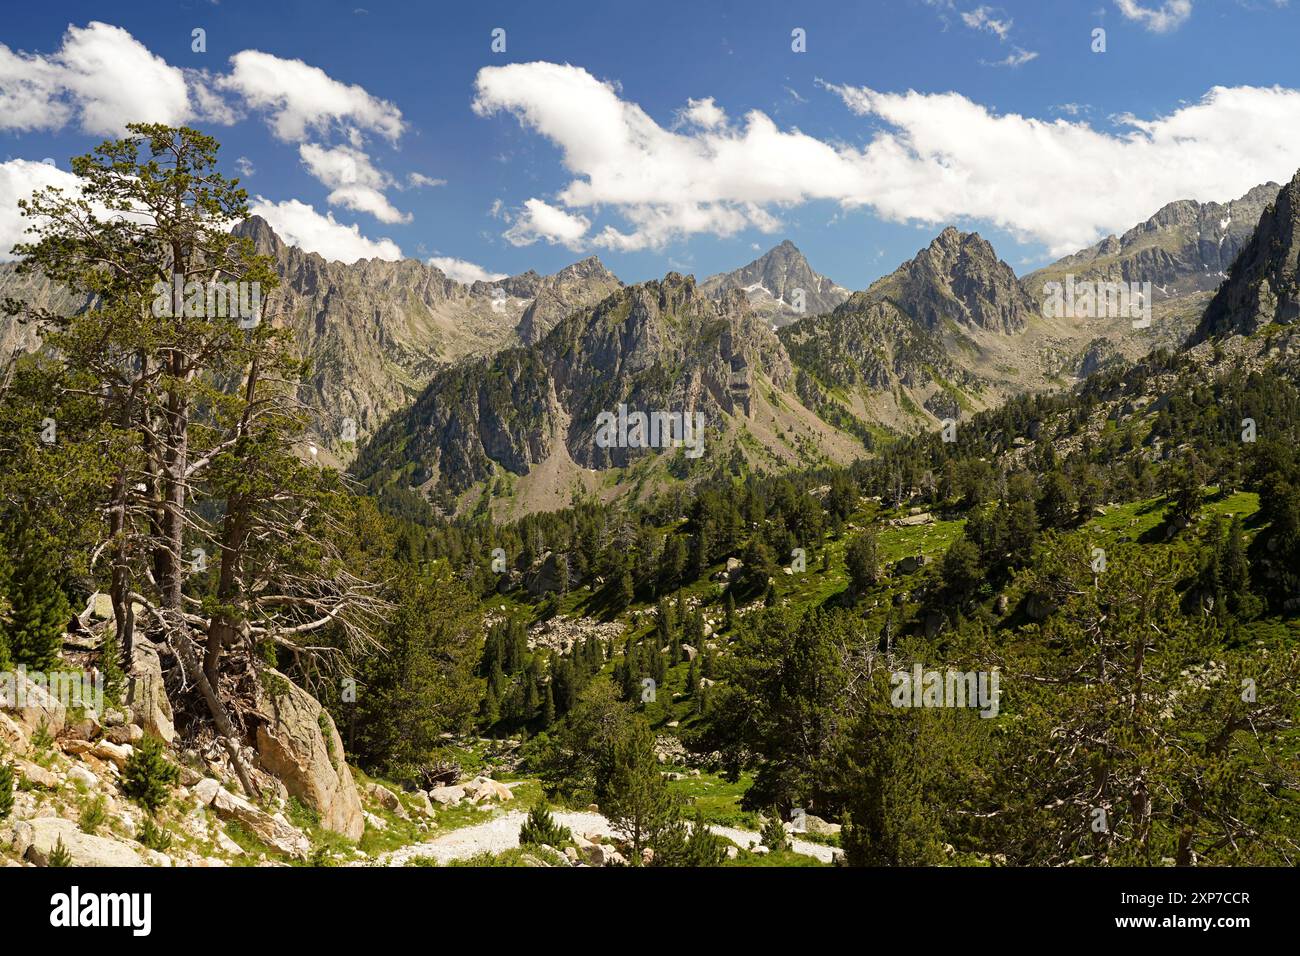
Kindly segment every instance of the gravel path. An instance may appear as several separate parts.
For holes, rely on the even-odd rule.
[[[486,851],[496,854],[517,847],[520,829],[527,816],[527,812],[515,810],[497,816],[490,820],[453,831],[428,842],[406,846],[382,855],[366,865],[406,866],[413,858],[428,857],[443,865],[452,860],[465,859]],[[613,829],[608,819],[598,813],[553,810],[553,816],[558,823],[581,835],[613,836]],[[737,828],[713,825],[711,831],[731,840],[741,847],[750,848],[759,843],[760,834]],[[801,840],[795,838],[792,842],[794,851],[828,863],[832,861],[834,848]]]

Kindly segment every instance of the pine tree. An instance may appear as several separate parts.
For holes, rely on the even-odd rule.
[[[729,632],[734,630],[736,614],[736,607],[733,595],[732,595],[729,589],[726,596],[725,613],[725,624],[726,628]]]
[[[160,739],[152,735],[146,735],[128,757],[122,776],[122,789],[125,794],[138,802],[151,813],[156,813],[168,800],[171,788],[179,780],[179,768],[165,758],[163,745]]]
[[[0,766],[0,820],[7,819],[12,812],[14,804],[14,795],[15,777],[12,765],[4,761]]]
[[[614,742],[611,758],[612,769],[601,806],[616,832],[631,844],[633,864],[639,865],[643,848],[654,845],[658,836],[678,819],[678,804],[661,773],[654,753],[653,736],[648,724],[638,717],[630,722],[621,737]]]

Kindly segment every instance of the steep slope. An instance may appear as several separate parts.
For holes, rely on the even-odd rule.
[[[1035,309],[1034,302],[1022,289],[1011,267],[999,259],[990,244],[976,233],[963,233],[949,226],[914,258],[889,275],[872,284],[866,294],[869,299],[889,302],[929,330],[939,330],[950,323],[960,329],[977,329],[1008,334],[1023,331]]]
[[[1233,265],[1228,278],[1215,294],[1193,336],[1194,341],[1202,341],[1212,336],[1231,334],[1249,335],[1268,325],[1291,325],[1300,319],[1300,171],[1264,211],[1253,235]]]
[[[715,299],[732,290],[741,290],[747,295],[751,307],[775,325],[784,325],[806,315],[818,315],[829,311],[847,299],[850,293],[826,277],[815,272],[800,251],[787,239],[759,258],[739,269],[709,277],[700,284],[701,292]],[[801,295],[804,304],[801,312],[797,303]]]
[[[1025,290],[1037,299],[1042,297],[1042,285],[1069,273],[1081,279],[1132,282],[1152,282],[1158,301],[1217,290],[1240,251],[1251,239],[1265,209],[1272,203],[1281,188],[1274,182],[1255,187],[1238,199],[1225,203],[1180,200],[1164,206],[1150,218],[1118,237],[1114,236],[1024,277]]]
[[[323,461],[346,462],[355,454],[356,444],[346,440],[353,430],[361,441],[392,413],[412,400],[438,369],[467,356],[487,353],[517,343],[517,336],[548,327],[569,310],[594,303],[619,286],[618,280],[593,258],[548,277],[531,272],[490,283],[460,284],[430,265],[410,259],[395,262],[373,259],[344,264],[284,243],[265,220],[252,216],[234,230],[252,239],[259,252],[272,256],[282,284],[264,305],[269,319],[292,329],[299,354],[313,363],[300,398],[316,417],[314,431],[324,451]],[[52,308],[75,309],[83,305],[44,277],[18,276],[14,264],[0,266],[0,297],[10,296]],[[33,329],[0,319],[0,358],[38,346]]]
[[[594,303],[621,287],[621,281],[594,256],[571,265],[549,277],[540,277],[532,293],[532,302],[525,308],[516,330],[520,341],[526,344],[533,344],[539,341],[562,319],[572,311]]]
[[[861,442],[822,421],[793,395],[793,369],[784,347],[736,289],[715,300],[704,295],[691,278],[672,273],[662,280],[619,289],[595,306],[571,313],[534,346],[506,349],[493,357],[465,362],[439,373],[410,409],[390,420],[360,455],[353,471],[376,487],[412,488],[431,496],[447,511],[471,503],[456,497],[476,487],[514,495],[513,507],[525,510],[568,503],[574,490],[612,497],[647,482],[687,477],[725,464],[755,468],[851,458],[863,450]],[[602,416],[620,412],[702,416],[703,445],[645,447],[601,440]]]

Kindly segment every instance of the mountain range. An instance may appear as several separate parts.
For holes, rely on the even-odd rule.
[[[301,397],[317,416],[315,431],[330,463],[347,466],[371,485],[431,496],[446,511],[463,510],[490,496],[496,510],[529,511],[565,505],[576,495],[617,496],[716,468],[766,470],[797,464],[849,461],[896,435],[920,431],[994,405],[1015,394],[1064,388],[1101,367],[1138,358],[1153,347],[1231,327],[1292,319],[1297,304],[1295,270],[1277,272],[1275,251],[1296,246],[1294,185],[1265,184],[1226,204],[1182,201],[1166,205],[1145,222],[1020,279],[980,235],[948,227],[915,256],[862,291],[851,292],[818,273],[788,239],[744,267],[702,280],[671,273],[661,280],[626,286],[594,256],[545,277],[532,271],[493,282],[462,284],[420,260],[333,262],[285,243],[256,216],[236,228],[274,261],[281,282],[267,313],[292,330],[300,352],[313,363]],[[603,447],[595,441],[596,418],[618,408],[703,415],[711,453],[703,463],[652,448]],[[1077,281],[1153,283],[1152,327],[1136,329],[1128,317],[1078,318],[1049,315],[1044,306],[1046,284],[1069,276]],[[80,307],[56,285],[0,265],[0,293],[59,308]],[[7,353],[37,347],[30,327],[0,324],[0,345]],[[343,442],[345,419],[354,420],[358,443]],[[1272,233],[1255,227],[1276,208]]]

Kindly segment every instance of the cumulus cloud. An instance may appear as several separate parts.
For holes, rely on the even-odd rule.
[[[524,203],[524,207],[514,217],[512,226],[503,235],[514,246],[528,246],[541,239],[553,244],[560,244],[576,251],[582,247],[582,240],[590,226],[590,220],[583,216],[569,213],[537,198],[531,198]]]
[[[320,214],[310,205],[297,200],[274,202],[258,196],[250,206],[250,213],[263,217],[284,241],[308,251],[317,253],[327,259],[350,263],[367,258],[376,258],[393,261],[401,259],[403,254],[397,244],[389,239],[372,240],[363,236],[356,225],[345,225],[334,220],[332,213]]]
[[[1193,7],[1192,0],[1165,0],[1158,6],[1145,6],[1135,0],[1115,0],[1115,5],[1125,18],[1139,23],[1151,32],[1162,33],[1177,30],[1191,15]]]
[[[332,78],[321,69],[297,59],[286,59],[256,50],[244,50],[231,57],[232,71],[217,81],[221,88],[238,94],[251,108],[268,111],[270,127],[279,139],[298,143],[306,139],[309,131],[324,132],[339,127],[356,146],[361,132],[372,132],[394,142],[399,139],[405,127],[401,112],[393,103],[373,96],[360,86],[346,84]]]
[[[32,193],[49,186],[56,186],[73,195],[80,194],[80,178],[51,164],[18,159],[0,163],[0,262],[13,261],[11,249],[17,243],[34,239],[25,233],[33,220],[21,215],[18,205],[18,200],[30,197]]]
[[[58,51],[49,57],[17,52],[0,43],[0,129],[37,130],[58,130],[75,117],[84,133],[107,135],[122,134],[128,122],[182,123],[194,116],[197,108],[191,101],[185,73],[156,56],[124,29],[92,20],[86,27],[68,26]]]
[[[448,278],[467,285],[477,281],[492,282],[506,278],[508,274],[491,272],[478,264],[465,260],[452,257],[433,257],[428,260],[428,264],[442,271]]]
[[[1220,201],[1237,197],[1261,182],[1290,178],[1300,164],[1300,91],[1281,88],[1213,87],[1202,100],[1151,120],[1120,116],[1115,128],[1094,129],[1086,120],[999,114],[959,94],[884,93],[865,88],[822,84],[877,128],[864,148],[828,142],[794,129],[781,129],[760,110],[714,126],[665,129],[614,88],[579,67],[545,62],[482,68],[478,75],[474,108],[481,115],[508,113],[555,144],[572,178],[549,203],[531,199],[512,224],[506,238],[526,244],[540,238],[574,244],[592,228],[589,217],[609,209],[625,222],[600,228],[590,242],[619,251],[659,246],[677,237],[703,232],[724,236],[749,228],[776,230],[780,211],[813,200],[833,200],[846,209],[868,207],[886,219],[936,225],[962,220],[985,220],[1062,255],[1128,228],[1170,201],[1185,198]]]
[[[384,223],[408,223],[412,217],[397,210],[385,196],[383,190],[393,185],[391,177],[376,168],[366,153],[349,146],[325,147],[311,142],[299,146],[299,155],[304,165],[312,175],[332,190],[328,197],[329,204],[342,206],[371,214]]]

